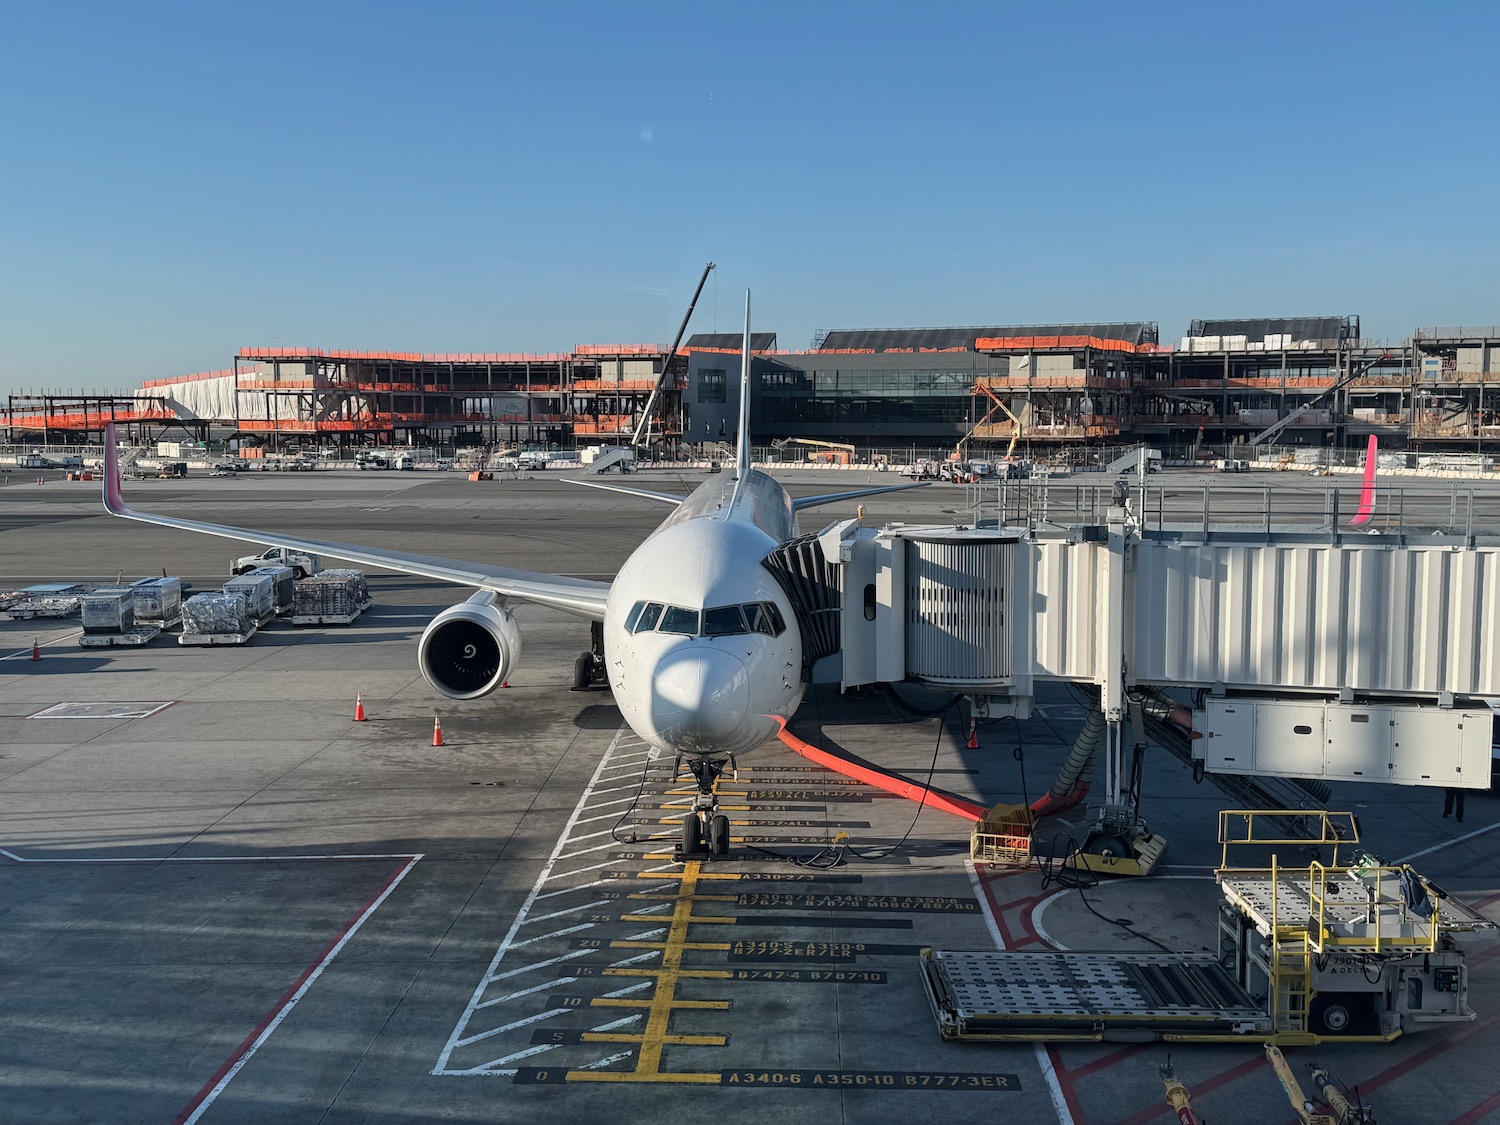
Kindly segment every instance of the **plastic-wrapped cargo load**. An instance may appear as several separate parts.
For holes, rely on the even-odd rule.
[[[250,617],[246,600],[237,594],[215,593],[206,593],[190,596],[182,605],[184,634],[243,634],[251,631],[255,623]]]
[[[223,593],[238,596],[244,599],[251,619],[258,623],[263,621],[273,615],[273,579],[268,575],[243,575],[227,581],[223,588]]]
[[[83,629],[86,634],[121,632],[132,628],[134,624],[134,592],[128,588],[106,587],[85,594],[82,599],[82,615]]]
[[[137,621],[157,623],[172,623],[180,617],[182,601],[182,579],[177,577],[154,577],[131,582],[130,586],[135,598],[135,617]]]

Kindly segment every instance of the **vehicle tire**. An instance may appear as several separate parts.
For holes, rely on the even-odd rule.
[[[307,577],[305,569],[300,566],[294,566],[293,569],[294,578],[297,580],[302,580]]]
[[[1315,1034],[1329,1036],[1362,1035],[1374,1033],[1376,1029],[1372,997],[1357,993],[1330,993],[1314,997],[1310,1011],[1310,1028]]]
[[[247,568],[240,567],[232,568],[232,575],[239,576],[247,573]]]
[[[696,812],[685,815],[682,822],[682,832],[681,849],[684,856],[701,854],[704,849],[704,844],[700,820]]]
[[[584,652],[575,660],[572,690],[577,691],[587,690],[591,685],[593,670],[593,657],[591,652]]]
[[[717,814],[710,820],[708,840],[708,851],[711,856],[724,857],[728,855],[730,850],[730,823],[728,817],[723,814]]]

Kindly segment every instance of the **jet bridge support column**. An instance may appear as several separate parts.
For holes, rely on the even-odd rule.
[[[1101,706],[1106,723],[1103,798],[1092,819],[1082,847],[1066,861],[1070,866],[1108,874],[1147,875],[1165,851],[1165,840],[1151,834],[1140,819],[1136,785],[1127,778],[1132,755],[1127,755],[1126,724],[1133,728],[1137,742],[1145,736],[1138,705],[1128,703],[1126,678],[1127,574],[1133,567],[1135,548],[1135,524],[1127,486],[1116,488],[1116,504],[1108,509],[1102,635]]]

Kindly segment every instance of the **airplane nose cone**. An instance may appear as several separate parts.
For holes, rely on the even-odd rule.
[[[747,671],[742,661],[727,653],[700,644],[670,652],[662,658],[652,679],[653,691],[651,710],[653,725],[670,744],[682,749],[696,749],[717,744],[729,739],[742,725],[747,714],[749,699]]]

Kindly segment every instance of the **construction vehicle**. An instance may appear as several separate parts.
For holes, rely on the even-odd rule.
[[[852,462],[856,447],[852,444],[800,438],[784,438],[772,441],[773,447],[779,450],[788,445],[796,445],[818,447],[815,451],[808,453],[806,459],[810,462],[817,462],[847,466]]]
[[[973,393],[977,394],[981,393],[989,397],[993,404],[975,425],[960,439],[955,448],[955,459],[962,460],[966,459],[967,446],[979,429],[988,424],[997,411],[1002,412],[1012,422],[1009,444],[1002,462],[1009,463],[1014,461],[1016,448],[1022,435],[1023,426],[1021,420],[988,386],[976,383]]]
[[[1407,865],[1385,865],[1358,851],[1359,822],[1351,813],[1319,810],[1230,810],[1219,813],[1218,954],[922,950],[922,978],[943,1039],[954,1040],[1265,1042],[1285,1046],[1325,1042],[1389,1042],[1407,1033],[1473,1020],[1464,954],[1453,935],[1495,928],[1486,917],[1460,903]],[[1302,866],[1281,866],[1275,848],[1308,849],[1325,857]]]

